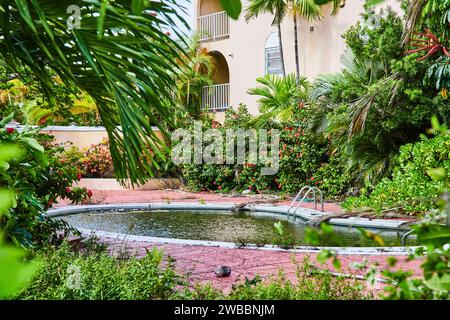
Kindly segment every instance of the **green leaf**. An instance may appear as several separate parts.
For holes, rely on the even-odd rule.
[[[13,120],[14,116],[14,113],[12,113],[0,121],[0,128],[4,128],[6,125],[7,124],[12,120]]]
[[[441,277],[435,274],[429,280],[425,281],[425,284],[430,288],[437,291],[450,291],[450,274],[446,274]]]
[[[448,226],[440,225],[436,225],[434,226],[430,226],[425,230],[418,232],[418,242],[422,244],[426,244],[433,245],[437,247],[441,246],[447,243],[450,243],[450,229]]]
[[[135,15],[141,15],[144,8],[144,1],[142,0],[132,0],[132,13]]]
[[[369,7],[375,6],[385,1],[386,0],[366,0],[366,5]]]
[[[446,176],[446,170],[443,168],[437,168],[433,169],[429,169],[427,172],[431,179],[435,181],[441,181],[445,180]]]
[[[106,16],[107,4],[107,0],[103,0],[101,4],[100,11],[100,16],[98,17],[97,24],[97,31],[98,39],[102,39],[104,35],[104,25]]]
[[[14,247],[5,246],[0,242],[0,299],[7,298],[16,293],[26,285],[33,275],[40,267],[40,262],[33,262],[25,264],[22,263],[24,254],[24,251],[18,248]]]
[[[25,143],[25,144],[38,151],[42,153],[44,153],[44,147],[39,144],[39,143],[36,139],[28,137],[21,137],[20,140]]]
[[[230,17],[236,20],[238,19],[241,13],[242,9],[242,5],[240,0],[221,0],[221,2],[222,6],[227,13]]]
[[[10,217],[9,210],[11,208],[14,206],[14,195],[10,190],[6,189],[0,189],[0,216],[4,215],[5,216]]]

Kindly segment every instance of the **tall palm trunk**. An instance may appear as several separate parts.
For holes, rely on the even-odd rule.
[[[281,23],[279,19],[278,20],[277,25],[278,29],[279,43],[279,47],[281,59],[282,69],[283,77],[286,77],[286,73],[284,55],[284,51],[283,47],[282,34]]]
[[[295,49],[295,53],[296,73],[296,77],[297,85],[299,88],[300,84],[300,67],[299,56],[298,37],[298,31],[297,20],[297,16],[295,13],[293,17],[294,21],[294,25]]]

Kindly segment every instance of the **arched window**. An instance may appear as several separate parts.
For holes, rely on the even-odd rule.
[[[265,73],[272,75],[282,75],[282,66],[281,55],[279,45],[279,40],[278,33],[274,31],[268,38],[266,42],[265,51]]]

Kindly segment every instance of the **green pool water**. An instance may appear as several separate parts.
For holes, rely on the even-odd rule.
[[[293,222],[282,215],[244,212],[237,213],[217,211],[134,211],[126,212],[83,213],[62,218],[74,227],[133,235],[166,238],[231,242],[241,244],[273,244],[278,240],[274,228],[274,223],[281,222],[284,230],[284,238],[297,245],[307,245],[304,240],[305,230],[305,225],[298,222]],[[335,233],[333,237],[322,241],[321,246],[342,246],[365,247],[378,246],[376,243],[362,236],[358,230],[347,227],[334,227]],[[392,231],[370,230],[383,237],[386,246],[400,246],[402,234]],[[415,240],[411,238],[406,244],[413,245]]]

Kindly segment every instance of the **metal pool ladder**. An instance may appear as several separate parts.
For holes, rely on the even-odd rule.
[[[294,216],[294,218],[296,218],[296,214],[298,209],[301,205],[306,199],[308,195],[312,192],[314,196],[314,202],[315,210],[317,210],[317,196],[316,192],[319,193],[320,197],[321,211],[324,212],[323,192],[318,188],[309,186],[304,186],[298,193],[297,195],[292,202],[288,210],[287,211],[287,217],[291,214],[291,210],[294,209],[292,213]],[[303,197],[299,202],[295,209],[294,208],[295,203],[305,191],[307,191],[306,192]]]

